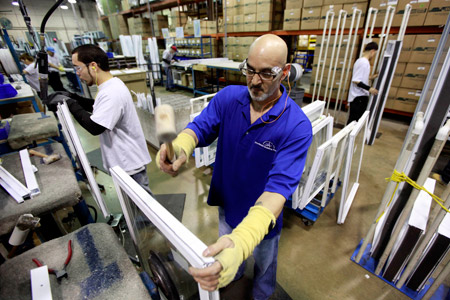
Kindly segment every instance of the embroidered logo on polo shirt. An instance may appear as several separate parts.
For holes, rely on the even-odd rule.
[[[255,145],[256,144],[259,146],[271,151],[276,152],[276,150],[275,146],[272,142],[268,141],[264,141],[263,143],[258,143],[260,142],[255,141]]]

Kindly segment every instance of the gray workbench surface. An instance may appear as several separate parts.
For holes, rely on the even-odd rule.
[[[27,200],[23,203],[19,204],[0,186],[0,235],[6,234],[12,231],[19,216],[23,214],[30,213],[37,216],[44,213],[51,212],[66,207],[72,206],[76,204],[80,201],[81,191],[77,181],[75,175],[71,162],[64,150],[63,146],[58,143],[53,143],[45,147],[50,147],[54,152],[62,155],[61,159],[48,165],[41,163],[40,158],[33,156],[31,158],[32,163],[38,168],[38,172],[35,173],[41,193],[32,199]],[[26,186],[20,160],[19,153],[16,152],[2,157],[3,161],[3,167]],[[45,148],[42,146],[34,149],[40,152],[46,153]]]
[[[5,262],[0,268],[0,299],[32,299],[31,290],[30,270],[37,267],[31,259],[37,258],[50,268],[61,270],[67,255],[69,238],[72,242],[73,256],[66,269],[68,276],[58,283],[54,275],[50,275],[50,284],[53,299],[151,299],[136,270],[111,227],[106,224],[97,223],[85,226],[78,230],[56,239],[47,242]]]
[[[28,114],[24,114],[14,115],[10,124],[11,128],[8,138],[8,143],[12,149],[16,150],[33,143],[33,141],[59,136],[58,125],[57,121],[52,112],[43,118],[41,113],[30,113]]]

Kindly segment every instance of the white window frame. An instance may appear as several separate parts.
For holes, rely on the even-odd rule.
[[[311,123],[318,119],[322,116],[325,106],[325,102],[323,101],[319,101],[315,101],[301,108],[306,115],[310,121]]]
[[[78,157],[82,168],[88,180],[87,185],[89,189],[92,194],[94,199],[101,210],[105,218],[109,218],[110,214],[107,208],[91,168],[89,161],[83,148],[79,137],[74,125],[69,109],[65,101],[59,104],[58,105],[57,115],[61,124],[63,132],[71,150],[73,157]]]
[[[194,151],[195,155],[195,160],[196,168],[199,168],[203,166],[209,166],[215,162],[215,154],[210,160],[209,153],[216,150],[217,147],[207,146],[205,147],[196,147]],[[191,123],[201,112],[207,106],[209,102],[217,93],[206,95],[199,97],[190,99],[190,104],[191,110],[190,119]],[[202,108],[199,112],[194,109],[194,104],[197,102],[203,102]]]
[[[208,247],[190,231],[147,192],[121,168],[115,165],[110,171],[118,196],[131,235],[137,251],[139,255],[137,234],[134,230],[133,223],[130,215],[125,197],[125,194],[159,230],[162,234],[180,253],[188,262],[191,265],[196,268],[204,268],[216,262],[213,257],[205,257],[201,254]],[[220,300],[219,291],[210,292],[203,290],[198,284],[200,300]],[[145,261],[145,257],[140,257],[141,261]],[[145,271],[150,272],[149,268]]]
[[[333,162],[335,158],[336,153],[336,149],[340,141],[348,136],[351,130],[356,122],[353,122],[347,126],[340,131],[335,135],[320,146],[317,150],[316,154],[302,197],[299,208],[304,209],[314,198],[323,188],[323,194],[321,203],[321,207],[325,207],[328,194],[329,181],[336,176],[335,176],[338,164],[336,164],[336,168],[333,170]],[[325,171],[326,177],[325,181],[318,187],[313,191],[314,185],[317,178],[319,170],[322,164],[326,151],[330,151],[329,158],[329,162],[328,166]],[[342,148],[341,146],[340,150],[341,152]]]
[[[366,111],[363,115],[358,121],[355,127],[352,131],[349,136],[349,144],[345,166],[345,170],[343,183],[339,210],[337,224],[343,224],[351,207],[353,201],[356,195],[356,193],[359,187],[359,176],[364,150],[364,146],[366,141],[368,124],[369,111]],[[353,158],[356,137],[362,130],[364,131],[361,145],[355,145],[361,147],[361,152],[359,158],[355,156],[355,159],[358,159],[358,170],[356,176],[356,180],[350,188],[349,185],[350,175]],[[347,196],[347,190],[350,189],[350,191]]]
[[[333,117],[329,116],[319,121],[318,121],[317,125],[313,126],[312,129],[314,138],[314,134],[315,135],[322,130],[326,130],[326,140],[327,140],[331,139],[332,135],[333,127]],[[296,189],[292,196],[292,208],[295,209],[299,208],[302,209],[305,207],[301,208],[300,207],[301,202],[304,192],[300,195],[300,181],[299,184]],[[306,164],[308,160],[308,156],[307,157],[305,161],[305,165],[303,171],[304,172],[307,167]],[[311,151],[312,144],[308,150],[308,154],[307,155],[310,155],[310,149]],[[309,180],[309,176],[307,180],[308,181]],[[304,187],[306,188],[306,183]],[[318,102],[320,101],[315,101]]]

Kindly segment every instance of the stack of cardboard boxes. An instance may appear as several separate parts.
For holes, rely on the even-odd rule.
[[[224,16],[226,15],[227,32],[243,32],[266,31],[281,29],[282,23],[282,13],[283,9],[281,0],[226,0],[224,8]]]
[[[370,6],[378,9],[377,18],[375,24],[376,27],[382,27],[386,13],[387,6],[393,6],[396,8],[392,26],[396,27],[400,27],[404,14],[406,5],[409,4],[412,6],[411,12],[408,23],[408,26],[429,26],[444,25],[448,16],[450,9],[450,1],[446,0],[375,0],[371,0]]]
[[[134,35],[141,35],[145,37],[149,37],[152,36],[151,28],[149,19],[144,17],[139,16],[137,17],[131,17],[127,19],[129,31],[129,34]],[[162,36],[161,29],[164,28],[168,28],[168,20],[167,16],[158,14],[153,14],[153,21],[154,31],[156,36]]]
[[[235,61],[241,62],[246,58],[247,58],[248,51],[250,46],[257,37],[229,37],[228,39],[227,50],[227,57]]]
[[[433,35],[428,34],[424,35],[406,35],[403,42],[402,50],[389,93],[385,108],[406,112],[414,112],[422,91],[426,79],[430,70],[430,67],[436,51],[441,35]]]

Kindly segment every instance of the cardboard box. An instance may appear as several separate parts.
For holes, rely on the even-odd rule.
[[[397,7],[398,1],[396,0],[371,0],[370,3],[370,7],[377,8],[378,10],[377,19],[376,17],[375,27],[382,27],[386,16],[386,13],[388,6],[392,6]],[[365,17],[369,18],[369,15]],[[373,16],[370,18],[373,19]]]
[[[402,47],[398,62],[405,62],[405,63],[409,62],[411,54],[412,49],[415,41],[416,35],[405,35],[403,40]],[[390,35],[388,40],[396,40],[398,36],[394,35]]]
[[[301,27],[300,25],[301,30],[319,29],[320,20],[321,12],[322,7],[310,7],[308,8],[304,8],[302,9],[301,20]]]
[[[244,0],[243,14],[245,15],[252,14],[256,14],[256,9],[257,1],[255,0]]]
[[[421,90],[408,89],[402,88],[398,88],[398,90],[394,101],[393,102],[392,109],[394,110],[406,112],[414,112],[421,94]]]
[[[284,17],[283,30],[298,30],[300,29],[301,15],[301,9],[291,9],[289,10],[285,10],[284,13]]]
[[[335,15],[332,26],[332,28],[336,28],[338,17],[339,11],[343,8],[343,4],[335,4],[333,5],[326,5],[322,6],[321,13],[320,21],[319,25],[319,29],[323,29],[325,26],[326,16],[328,12],[328,11],[333,10]],[[330,25],[328,22],[327,27],[328,29]],[[329,22],[332,20],[330,18]]]
[[[272,20],[271,15],[270,13],[263,12],[261,13],[257,13],[256,20],[256,27],[255,31],[270,31],[271,29]]]
[[[251,32],[256,31],[256,14],[247,14],[249,15],[244,15],[244,22],[243,31],[247,32]]]
[[[243,15],[244,13],[244,0],[235,0],[234,11],[235,15]]]
[[[398,88],[396,87],[390,87],[388,95],[388,98],[386,99],[392,99],[392,100],[396,99],[397,94],[398,90]]]
[[[367,9],[368,3],[366,2],[361,2],[357,3],[347,3],[343,5],[343,10],[347,11],[347,16],[345,26],[345,28],[350,28],[353,15],[353,10],[354,8],[362,10],[361,11],[361,17],[359,25],[361,29],[362,28],[364,24]],[[355,26],[352,28],[355,28],[357,20],[355,16],[355,22],[353,26]]]
[[[225,24],[227,32],[234,32],[234,17],[227,16]]]
[[[424,24],[425,26],[438,25],[445,25],[446,22],[449,14],[450,8],[450,0],[431,0],[427,13]]]
[[[266,13],[272,14],[273,10],[273,4],[271,0],[257,0],[257,13],[261,13],[265,12]]]
[[[234,18],[234,25],[233,23],[234,32],[243,32],[244,30],[244,20],[243,15],[235,15]]]
[[[408,26],[423,26],[426,16],[428,9],[429,4],[429,0],[399,0],[394,18],[392,24],[392,26],[396,27],[400,26],[402,21],[406,4],[411,4],[412,8],[408,23]]]
[[[294,9],[301,9],[303,6],[303,1],[301,0],[286,0],[286,3],[285,10]]]
[[[316,7],[325,5],[323,3],[323,0],[303,0],[303,8]]]
[[[398,87],[402,84],[401,83],[406,67],[406,63],[398,63],[396,69],[395,68],[393,79],[391,85],[393,87]]]
[[[439,33],[434,35],[418,35],[415,37],[415,41],[411,51],[409,62],[426,63],[431,63],[435,55],[437,47],[439,43],[441,36]]]
[[[400,87],[405,88],[421,90],[423,87],[426,79],[428,75],[429,71],[431,65],[429,64],[407,63],[405,70]]]

